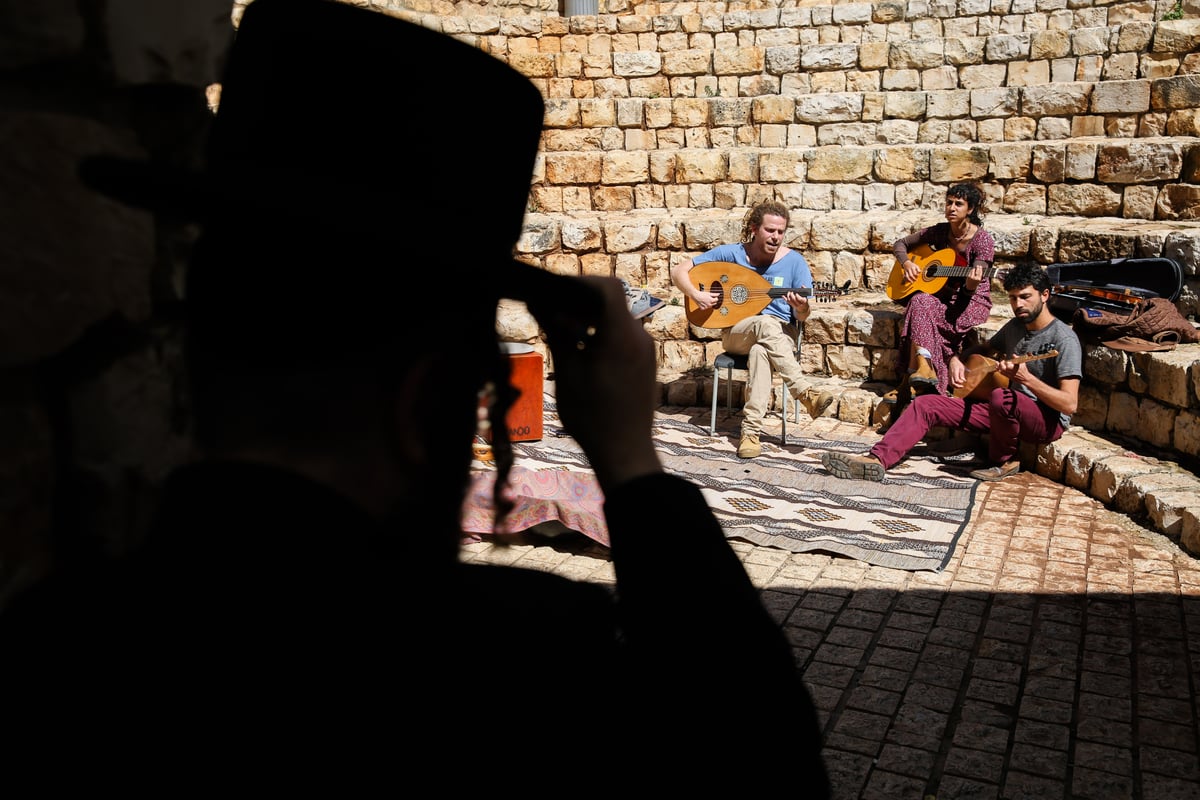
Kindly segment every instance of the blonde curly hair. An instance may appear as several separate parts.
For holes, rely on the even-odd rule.
[[[786,206],[776,201],[762,201],[751,208],[745,217],[742,230],[742,243],[749,243],[753,238],[754,229],[761,225],[765,215],[775,215],[783,218],[786,224],[790,222],[790,212]]]

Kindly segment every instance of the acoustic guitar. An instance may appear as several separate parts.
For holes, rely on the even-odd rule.
[[[1007,388],[1010,382],[1008,378],[998,372],[999,361],[979,354],[972,354],[965,363],[966,371],[963,385],[954,389],[953,396],[959,398],[987,399],[993,388]],[[1019,364],[1058,356],[1058,350],[1052,350],[1042,354],[1018,356],[1010,359],[1013,363]]]
[[[713,261],[695,265],[688,273],[689,283],[698,290],[717,293],[719,299],[711,308],[702,309],[690,298],[686,299],[685,314],[690,324],[701,327],[718,329],[731,327],[742,320],[760,313],[773,300],[793,292],[810,298],[810,302],[827,302],[849,291],[849,282],[840,288],[818,283],[812,287],[773,287],[768,280],[755,271],[732,262]]]
[[[911,282],[906,282],[902,265],[898,260],[892,270],[886,288],[886,293],[891,300],[898,301],[916,292],[933,294],[942,289],[949,278],[956,277],[966,277],[970,270],[970,266],[955,266],[956,252],[951,248],[945,248],[935,251],[929,244],[920,244],[908,253],[909,258],[921,268],[920,274]],[[996,269],[993,265],[984,272],[983,280],[989,280]]]

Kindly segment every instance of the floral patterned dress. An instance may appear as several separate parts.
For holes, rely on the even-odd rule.
[[[992,306],[990,272],[986,274],[974,291],[965,289],[965,278],[950,278],[935,295],[916,291],[906,299],[906,310],[901,324],[897,368],[900,375],[907,373],[910,342],[925,348],[934,356],[929,360],[937,373],[939,394],[946,394],[949,384],[948,360],[961,350],[966,334],[987,320]],[[955,246],[948,221],[922,229],[905,240],[910,250],[920,244],[928,244],[936,250],[951,248],[956,252],[956,266],[968,266],[976,262],[984,262],[987,269],[994,264],[995,242],[989,232],[979,226],[970,241]]]

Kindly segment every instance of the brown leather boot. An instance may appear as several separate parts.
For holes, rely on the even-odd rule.
[[[910,385],[919,393],[936,389],[938,381],[937,374],[929,360],[929,352],[923,348],[918,350],[917,357],[917,368],[908,378]]]

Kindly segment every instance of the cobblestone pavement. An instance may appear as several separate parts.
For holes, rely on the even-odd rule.
[[[1200,562],[1162,534],[1142,527],[1079,491],[1029,472],[981,486],[970,522],[945,570],[939,573],[892,570],[837,556],[797,554],[741,542],[733,544],[768,606],[787,631],[822,720],[827,764],[839,799],[907,800],[1088,798],[1092,800],[1200,798]],[[605,548],[579,535],[499,547],[487,541],[464,546],[463,559],[514,564],[605,584],[615,580]],[[764,687],[755,702],[769,701],[769,687]]]

